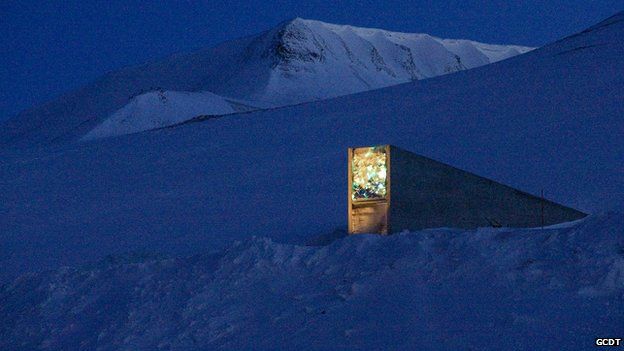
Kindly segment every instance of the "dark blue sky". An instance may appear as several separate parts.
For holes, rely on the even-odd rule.
[[[0,6],[0,120],[10,117],[22,110],[44,102],[93,80],[107,71],[156,59],[172,53],[189,51],[216,44],[222,41],[259,32],[269,28],[286,19],[298,16],[330,22],[409,32],[423,32],[442,37],[471,39],[485,42],[518,44],[539,46],[580,30],[623,9],[621,1],[596,0],[478,1],[446,1],[442,0],[380,1],[355,0],[345,1],[250,1],[238,3],[224,0],[192,1],[25,1],[1,0]]]

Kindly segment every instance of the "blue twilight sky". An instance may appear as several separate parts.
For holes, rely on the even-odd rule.
[[[367,0],[331,1],[308,0],[304,1],[280,1],[272,0],[240,2],[224,0],[198,1],[134,1],[130,0],[90,1],[52,1],[0,0],[0,116],[0,120],[13,116],[22,110],[44,102],[93,80],[107,71],[156,59],[173,53],[191,51],[230,39],[263,31],[286,19],[300,17],[337,23],[409,32],[423,32],[446,38],[464,38],[493,43],[506,43],[539,46],[583,29],[623,9],[622,1],[594,0],[461,1],[447,0],[371,1]]]

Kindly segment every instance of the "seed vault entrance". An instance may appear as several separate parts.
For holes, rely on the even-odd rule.
[[[389,189],[390,147],[384,146],[353,148],[349,148],[349,216],[349,233],[372,233],[389,234],[388,216],[390,195]]]
[[[511,227],[535,227],[575,220],[587,216],[582,212],[521,191],[494,181],[390,145],[348,148],[348,229],[350,234],[367,233],[388,234],[405,230],[415,230],[440,227],[470,228],[485,227],[493,225]]]

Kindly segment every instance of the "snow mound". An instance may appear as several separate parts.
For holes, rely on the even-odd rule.
[[[142,94],[134,98],[125,106],[114,113],[84,136],[83,140],[93,139],[111,136],[127,134],[173,125],[200,115],[222,115],[236,112],[232,105],[225,99],[209,92],[181,92],[160,90]]]
[[[112,257],[93,265],[24,275],[0,289],[0,349],[5,350],[132,350],[277,349],[415,349],[423,350],[494,349],[532,350],[539,349],[590,349],[596,336],[620,335],[624,318],[624,216],[619,213],[591,217],[565,227],[538,229],[486,228],[474,230],[436,229],[390,236],[362,235],[348,237],[323,247],[307,247],[274,243],[269,239],[256,237],[237,242],[221,252],[176,259],[131,255]]]

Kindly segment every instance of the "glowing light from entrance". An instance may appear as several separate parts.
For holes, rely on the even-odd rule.
[[[352,164],[352,200],[363,200],[381,198],[385,197],[387,192],[386,182],[387,172],[386,160],[387,156],[385,147],[358,148],[353,151]]]

